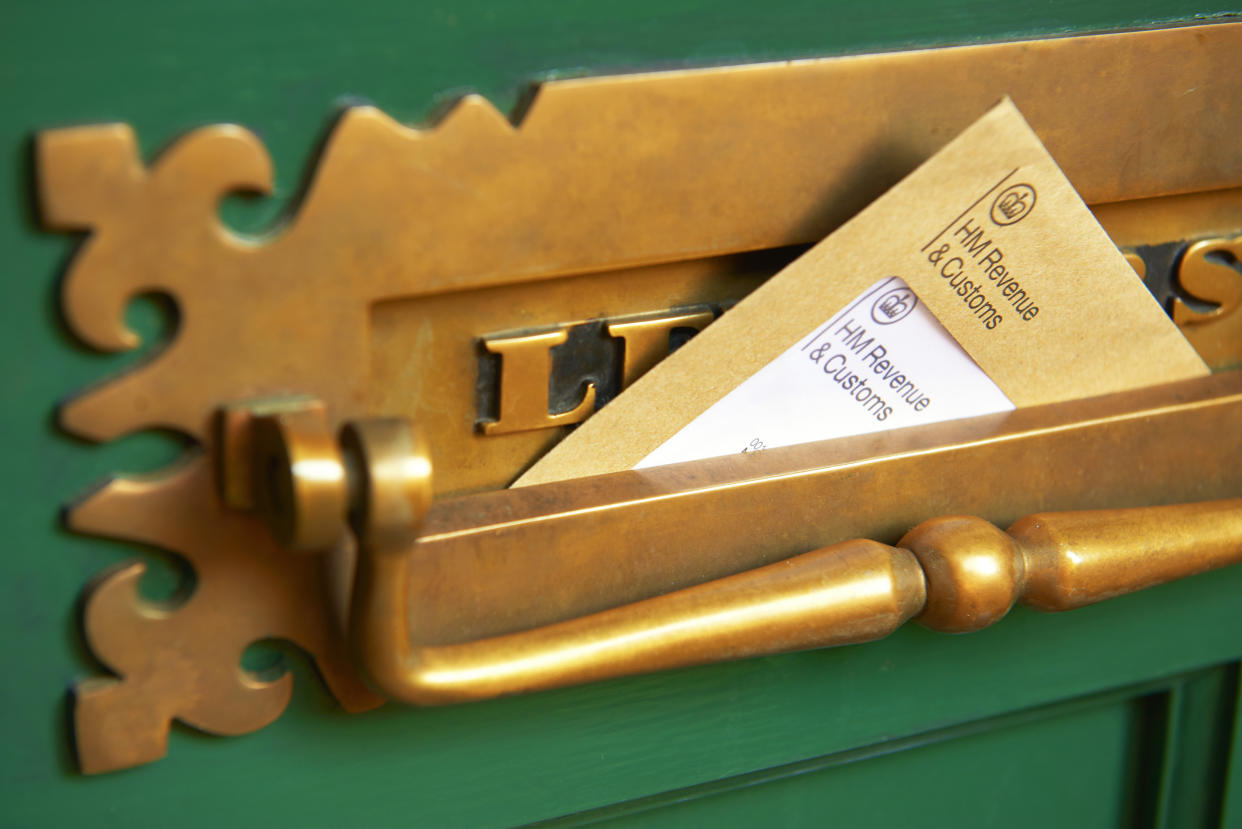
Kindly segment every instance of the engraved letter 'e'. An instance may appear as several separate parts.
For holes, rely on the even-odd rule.
[[[568,335],[565,329],[555,331],[507,338],[486,339],[483,343],[486,350],[501,357],[499,408],[496,420],[481,422],[484,434],[493,435],[547,428],[579,423],[594,410],[596,390],[594,383],[588,384],[582,401],[571,410],[555,414],[549,414],[549,387],[552,364],[552,348],[565,342]]]

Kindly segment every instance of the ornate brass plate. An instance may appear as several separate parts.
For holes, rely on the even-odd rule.
[[[100,441],[150,427],[181,430],[199,445],[179,465],[147,479],[113,481],[71,509],[70,525],[89,533],[144,541],[183,554],[197,570],[197,591],[178,607],[151,608],[134,591],[140,563],[107,575],[90,589],[85,625],[92,651],[119,675],[82,684],[76,710],[79,755],[85,771],[102,771],[157,759],[174,718],[211,732],[233,734],[259,728],[280,714],[291,680],[261,681],[237,667],[242,649],[257,638],[286,637],[312,653],[342,705],[357,711],[380,701],[359,682],[344,650],[340,558],[298,557],[278,546],[261,523],[225,505],[215,475],[221,409],[243,401],[306,394],[322,401],[328,424],[384,414],[412,418],[429,434],[437,494],[462,496],[499,487],[669,348],[892,184],[1003,94],[1012,95],[1080,191],[1159,293],[1179,301],[1177,319],[1214,366],[1233,365],[1240,358],[1236,232],[1242,227],[1242,77],[1235,71],[1242,23],[1145,32],[548,83],[510,120],[481,98],[467,96],[434,127],[410,129],[367,107],[346,112],[324,146],[305,198],[288,224],[266,239],[243,239],[220,224],[215,203],[229,192],[270,188],[270,162],[258,138],[235,125],[198,128],[146,165],[127,126],[114,125],[47,131],[38,140],[39,191],[48,226],[91,233],[69,268],[63,298],[67,324],[91,346],[116,351],[138,345],[122,321],[129,300],[147,291],[170,295],[180,311],[176,336],[154,359],[75,398],[60,411],[66,430]],[[508,619],[501,576],[469,564],[458,577],[481,580],[487,618]],[[604,589],[586,603],[600,607],[628,599]],[[469,497],[453,502],[466,524],[476,508]]]

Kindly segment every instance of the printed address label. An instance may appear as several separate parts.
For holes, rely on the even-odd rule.
[[[1014,404],[963,349],[900,276],[889,276],[874,283],[850,304],[708,408],[636,465],[635,469],[930,423],[1012,410]]]

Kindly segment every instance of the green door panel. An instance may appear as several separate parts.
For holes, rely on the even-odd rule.
[[[1226,775],[1223,781],[1224,795],[1221,826],[1242,826],[1242,715],[1242,683],[1235,688],[1234,712],[1232,733],[1229,737],[1230,743],[1226,753]],[[1224,730],[1217,726],[1216,733]]]
[[[998,827],[1039,829],[1064,824],[1068,815],[1080,826],[1116,826],[1122,822],[1129,784],[1129,738],[1143,712],[1139,704],[1121,702],[879,756],[761,785],[741,787],[721,794],[606,823],[607,825],[656,827],[729,825],[830,826],[913,826],[933,824],[968,829]]]
[[[183,449],[177,437],[145,433],[97,447],[69,438],[53,424],[56,401],[140,358],[91,354],[66,334],[57,316],[57,279],[76,241],[38,229],[29,140],[40,128],[106,121],[133,123],[148,157],[191,126],[220,121],[240,122],[260,134],[276,162],[275,196],[225,203],[225,220],[248,232],[269,227],[291,204],[320,137],[341,102],[365,97],[400,119],[418,123],[451,95],[473,88],[509,109],[530,80],[547,77],[764,60],[1114,29],[1226,15],[1226,2],[943,2],[629,2],[424,3],[381,0],[288,4],[262,0],[186,3],[9,1],[0,8],[0,137],[7,161],[0,170],[5,405],[0,410],[7,548],[0,565],[0,622],[9,677],[0,685],[0,826],[57,827],[88,820],[95,826],[504,826],[568,816],[566,824],[605,820],[641,825],[755,825],[1065,826],[1242,824],[1242,730],[1236,730],[1242,567],[1202,576],[1071,613],[1047,617],[1021,608],[995,627],[960,639],[910,627],[874,645],[753,660],[436,711],[386,708],[358,717],[339,712],[295,650],[283,655],[297,682],[291,707],[273,726],[241,738],[214,738],[176,727],[166,760],[141,768],[87,779],[74,771],[66,692],[75,680],[101,672],[79,640],[76,613],[80,590],[98,571],[137,555],[163,562],[161,553],[65,533],[57,509],[109,474],[157,469]],[[131,308],[134,326],[156,345],[174,323],[147,302]],[[159,567],[144,588],[154,595],[176,589],[176,566]]]
[[[1237,666],[1229,665],[972,722],[644,798],[547,822],[540,826],[623,825],[708,825],[776,819],[783,825],[923,825],[1035,827],[1052,825],[1181,827],[1218,825],[1232,747],[1228,723],[1236,714]]]

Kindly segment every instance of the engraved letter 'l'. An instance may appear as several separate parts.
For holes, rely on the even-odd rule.
[[[501,357],[499,408],[496,421],[485,421],[481,424],[484,434],[493,435],[573,424],[583,421],[594,409],[596,391],[594,383],[588,384],[582,401],[571,410],[555,414],[549,414],[549,387],[552,364],[551,348],[566,342],[567,330],[562,330],[508,338],[486,339],[483,344],[486,350]]]

